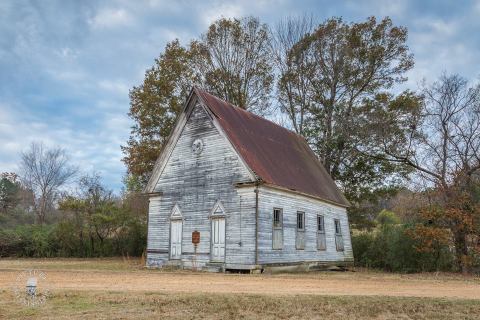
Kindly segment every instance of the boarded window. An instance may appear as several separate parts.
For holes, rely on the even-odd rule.
[[[276,208],[273,211],[273,236],[272,234],[273,249],[282,249],[283,247],[283,213],[282,209]]]
[[[296,248],[301,250],[305,248],[305,214],[306,213],[298,211],[300,212],[297,212],[297,223],[296,242]]]
[[[336,247],[337,251],[343,251],[344,249],[342,232],[341,227],[340,220],[336,219],[334,219],[335,227],[335,237]]]
[[[304,212],[297,212],[297,230],[299,230],[303,231],[305,226],[304,225],[304,219],[305,215]]]
[[[320,250],[326,250],[326,240],[324,222],[324,216],[322,215],[317,215],[317,249]]]

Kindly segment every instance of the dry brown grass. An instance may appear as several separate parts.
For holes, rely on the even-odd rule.
[[[308,295],[298,296],[245,295],[237,294],[194,294],[142,293],[130,294],[115,292],[79,292],[65,291],[55,292],[45,305],[34,308],[25,308],[14,301],[12,294],[4,290],[0,292],[0,318],[13,319],[168,319],[337,319],[477,319],[480,312],[480,300],[451,300],[424,298],[376,297],[359,297],[345,296],[341,297]]]
[[[319,272],[304,274],[255,275],[193,273],[189,272],[169,272],[144,269],[136,259],[1,259],[0,264],[0,319],[54,318],[132,319],[136,318],[213,319],[239,318],[246,319],[308,319],[478,319],[480,315],[480,279],[472,276],[467,277],[451,274],[427,274],[405,275],[381,273],[364,270],[357,272]],[[15,301],[11,288],[16,275],[22,270],[31,268],[45,270],[48,283],[53,292],[46,305],[36,308],[26,308]]]

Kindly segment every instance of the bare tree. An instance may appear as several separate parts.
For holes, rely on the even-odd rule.
[[[281,111],[287,115],[291,126],[298,134],[303,135],[305,119],[312,104],[311,97],[308,93],[310,81],[308,73],[300,70],[306,71],[307,61],[307,55],[294,56],[291,51],[297,43],[314,30],[314,20],[312,16],[305,15],[297,17],[289,17],[282,20],[275,26],[271,32],[271,48],[276,69],[278,73],[277,88],[277,93],[278,105]]]
[[[480,85],[470,87],[467,81],[458,75],[444,75],[438,81],[429,86],[424,85],[423,92],[425,102],[422,113],[410,122],[410,133],[404,142],[393,140],[383,140],[382,145],[390,161],[401,161],[416,169],[418,173],[436,187],[447,189],[459,175],[471,176],[480,169]]]
[[[403,142],[394,140],[382,142],[385,152],[389,156],[391,161],[403,162],[415,169],[419,176],[433,188],[431,208],[438,207],[442,214],[432,219],[430,214],[436,210],[426,211],[430,215],[428,219],[437,225],[450,230],[454,241],[457,259],[457,265],[464,271],[468,269],[469,239],[471,234],[477,234],[480,228],[479,219],[480,215],[478,195],[476,190],[480,184],[478,178],[480,171],[480,85],[470,86],[466,80],[458,75],[444,75],[438,81],[429,86],[424,86],[423,91],[425,99],[425,104],[421,113],[417,120],[411,122],[411,132]]]
[[[312,28],[312,21],[306,17],[295,20],[288,20],[280,23],[275,32],[273,43],[277,64],[281,65],[278,78],[279,102],[282,110],[289,115],[294,130],[305,137],[332,177],[341,187],[349,200],[355,204],[373,190],[388,187],[396,176],[403,173],[404,165],[394,164],[372,156],[367,151],[374,138],[365,134],[365,127],[370,127],[370,123],[362,120],[373,114],[390,113],[391,107],[402,101],[414,105],[417,97],[405,91],[397,95],[390,91],[394,86],[405,81],[406,72],[413,67],[413,58],[406,43],[407,37],[407,29],[401,26],[395,26],[389,17],[378,21],[373,16],[360,23],[348,23],[339,18],[331,18]],[[395,121],[386,125],[387,132],[391,137],[400,129]],[[384,108],[376,107],[383,104]]]
[[[425,152],[422,167],[431,168],[426,173],[432,175],[444,187],[453,182],[454,177],[461,172],[469,177],[480,168],[480,86],[469,87],[467,80],[457,75],[443,75],[438,82],[424,89],[426,104],[424,127],[421,137],[421,142]]]
[[[194,64],[197,71],[204,77],[202,81],[205,87],[212,93],[240,107],[262,115],[268,111],[270,94],[273,81],[273,74],[269,46],[269,37],[267,25],[260,22],[258,18],[250,17],[240,19],[229,19],[223,18],[216,21],[210,26],[207,32],[202,35],[200,41],[192,41],[190,48],[195,58]]]
[[[24,185],[33,192],[35,197],[34,201],[35,211],[39,223],[42,224],[45,222],[45,217],[48,211],[52,209],[60,188],[64,186],[74,177],[77,172],[77,168],[69,164],[69,159],[66,154],[64,149],[57,147],[49,149],[44,146],[43,143],[33,142],[28,150],[21,154],[21,175]]]

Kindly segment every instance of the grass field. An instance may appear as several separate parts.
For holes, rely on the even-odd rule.
[[[480,319],[480,278],[450,274],[425,274],[403,275],[364,271],[350,272],[319,272],[303,274],[253,275],[195,273],[182,271],[172,272],[143,269],[138,260],[106,259],[0,259],[0,319],[155,319],[159,318],[186,319],[228,319],[232,318],[249,319]],[[44,271],[47,276],[46,282],[51,290],[51,295],[43,306],[27,308],[16,300],[13,292],[16,276],[23,270],[31,268]]]

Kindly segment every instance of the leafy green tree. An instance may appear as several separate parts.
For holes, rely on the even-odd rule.
[[[387,115],[391,118],[409,117],[420,108],[421,98],[408,91],[395,95],[389,92],[394,86],[406,80],[405,73],[413,67],[413,58],[406,45],[407,33],[406,28],[394,26],[389,17],[379,21],[372,17],[361,23],[346,23],[340,18],[332,18],[319,25],[313,32],[307,32],[291,49],[286,58],[287,68],[280,74],[278,86],[281,103],[291,110],[303,110],[301,131],[315,151],[332,177],[341,185],[348,199],[357,206],[367,194],[372,194],[372,190],[386,188],[397,184],[399,177],[406,172],[406,167],[402,164],[385,160],[372,150],[371,145],[374,141],[373,130],[379,130],[368,121],[372,118]],[[405,129],[401,121],[384,122],[382,133],[386,139],[398,135],[405,135]],[[292,127],[299,127],[294,122]],[[294,114],[288,117],[293,120]]]
[[[387,210],[382,210],[378,215],[376,219],[377,223],[381,225],[396,225],[400,223],[401,222],[394,212]]]
[[[13,173],[5,173],[0,174],[0,212],[5,214],[12,209],[18,204],[19,200],[18,194],[19,188],[18,176]]]
[[[273,75],[268,46],[268,27],[254,18],[239,19],[222,19],[215,21],[199,39],[192,41],[188,47],[182,46],[178,40],[168,43],[164,51],[155,61],[155,65],[146,72],[143,83],[130,91],[130,117],[134,122],[129,140],[122,150],[125,155],[123,160],[127,167],[129,176],[126,181],[142,186],[147,183],[156,160],[171,131],[192,86],[199,85],[212,93],[241,107],[259,113],[264,113],[268,107]]]
[[[78,194],[65,197],[60,203],[60,209],[64,214],[64,219],[56,229],[56,237],[66,244],[59,249],[67,255],[73,252],[86,256],[109,255],[113,253],[120,254],[127,252],[131,254],[138,254],[141,247],[140,243],[146,243],[130,237],[139,237],[144,241],[144,234],[141,230],[146,229],[145,216],[140,216],[131,210],[131,205],[114,196],[111,191],[102,186],[101,177],[97,174],[81,177]],[[129,248],[122,247],[124,243],[129,244]],[[73,234],[68,232],[74,230]]]
[[[171,131],[176,118],[184,103],[192,84],[197,81],[191,65],[192,55],[188,49],[181,46],[178,40],[166,44],[165,50],[155,62],[154,66],[146,71],[145,78],[142,84],[133,88],[130,92],[130,109],[129,116],[135,122],[131,129],[131,134],[126,146],[121,146],[125,156],[123,160],[127,166],[128,172],[144,184],[147,182],[159,153]]]

